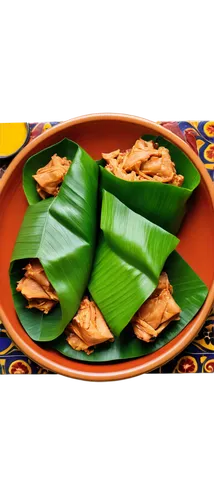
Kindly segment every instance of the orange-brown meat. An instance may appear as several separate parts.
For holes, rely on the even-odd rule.
[[[87,354],[89,355],[90,354],[93,352],[93,348],[91,348],[79,337],[74,333],[72,332],[69,333],[69,331],[67,328],[66,333],[67,337],[66,338],[67,341],[72,348],[77,351],[83,351]]]
[[[37,299],[33,300],[28,300],[28,304],[27,308],[30,309],[35,308],[41,311],[45,314],[48,314],[51,310],[56,304],[56,301],[50,300],[44,300]]]
[[[19,292],[28,300],[28,304],[27,308],[36,308],[42,311],[46,314],[55,306],[58,301],[58,298],[56,293],[49,281],[38,259],[32,259],[27,265],[24,269],[25,271],[24,277],[18,282],[16,289]]]
[[[105,169],[112,173],[117,177],[122,179],[130,181],[135,181],[140,180],[142,179],[138,179],[138,177],[134,171],[127,173],[122,169],[116,165],[115,166],[110,164],[108,165],[106,165]]]
[[[42,288],[46,293],[50,299],[58,301],[58,298],[45,273],[43,268],[40,263],[38,259],[34,259],[30,263],[29,262],[25,268],[26,272],[25,273],[25,277],[27,278],[31,278],[36,283],[42,287]]]
[[[54,154],[51,159],[47,165],[43,167],[38,169],[36,173],[33,177],[37,183],[37,192],[43,200],[49,196],[57,196],[61,184],[72,162],[65,157],[61,158],[56,154]]]
[[[112,159],[117,158],[120,152],[120,149],[116,149],[118,150],[115,150],[109,153],[103,153],[102,155],[103,159],[105,159],[107,161]]]
[[[168,276],[166,272],[162,271],[162,272],[159,278],[158,284],[156,288],[150,297],[152,298],[157,296],[159,295],[161,291],[166,290],[173,294],[173,288],[169,281]]]
[[[136,336],[141,340],[148,342],[153,341],[159,334],[171,321],[180,319],[180,314],[181,310],[172,296],[173,290],[169,282],[167,274],[164,271],[160,276],[158,285],[152,294],[139,309],[132,320],[132,325]]]
[[[184,181],[184,176],[181,175],[181,174],[178,174],[174,175],[174,176],[171,183],[172,184],[176,186],[181,187]]]
[[[142,173],[152,177],[152,180],[157,180],[155,181],[170,183],[176,173],[175,166],[170,157],[169,152],[165,147],[161,147],[157,150],[161,153],[160,154],[159,158],[155,158],[155,156],[151,156],[149,160],[144,163],[141,170]]]
[[[114,341],[114,338],[107,325],[100,311],[94,302],[85,297],[82,301],[80,305],[79,309],[76,315],[73,319],[67,326],[65,332],[67,341],[73,349],[78,350],[82,350],[89,354],[94,350],[88,348],[104,342],[109,341]]]
[[[132,148],[122,153],[119,149],[108,153],[103,153],[102,156],[106,161],[105,169],[106,169],[114,175],[122,179],[130,181],[153,181],[171,184],[178,186],[182,186],[184,180],[183,176],[176,173],[175,165],[172,161],[168,150],[164,147],[160,147],[152,141],[146,141],[142,139],[138,139]]]
[[[48,299],[50,298],[48,294],[46,292],[41,285],[34,280],[30,278],[28,278],[24,276],[18,283],[16,290],[22,293],[25,297],[26,298],[30,300],[33,299]]]
[[[131,150],[127,155],[124,161],[123,166],[124,170],[128,172],[133,170],[136,164],[142,165],[143,164],[147,161],[148,161],[150,157],[157,157],[161,156],[159,150],[154,148],[154,145],[152,141],[145,141],[142,139],[138,139],[134,145]]]

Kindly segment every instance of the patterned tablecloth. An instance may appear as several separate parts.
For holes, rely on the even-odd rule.
[[[214,372],[214,308],[194,342],[187,347],[184,352],[167,364],[154,372],[163,373],[179,373]],[[160,122],[165,128],[169,129],[186,141],[200,157],[214,182],[214,121],[206,121],[192,122],[183,121],[181,122]],[[18,350],[8,336],[3,324],[0,321],[0,374],[36,374],[49,373],[37,365]],[[30,124],[31,133],[30,136],[30,141],[42,133],[49,128],[56,125],[59,122],[53,122],[49,123],[34,123]],[[7,165],[3,165],[0,169],[0,178],[3,175]]]

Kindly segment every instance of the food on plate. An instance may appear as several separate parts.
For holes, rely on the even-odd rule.
[[[132,148],[123,152],[118,149],[109,153],[102,153],[102,157],[106,162],[105,169],[115,175],[115,176],[128,181],[154,181],[180,186],[184,183],[184,176],[177,174],[175,164],[171,159],[168,148],[163,147],[159,147],[158,144],[153,142],[152,140],[148,141],[141,138],[135,142]]]
[[[23,178],[24,185],[33,203],[28,206],[14,246],[10,268],[10,279],[16,311],[23,326],[33,340],[44,342],[52,341],[62,334],[78,309],[87,287],[92,267],[97,231],[97,198],[99,166],[82,148],[65,138],[56,149],[56,145],[28,159],[27,167],[24,173],[28,175]],[[35,182],[32,177],[33,169],[39,164],[45,164],[47,158],[54,154],[58,148],[61,158],[72,158],[72,166],[64,177],[63,184],[57,196],[38,201]],[[38,259],[50,283],[53,288],[41,288],[38,282],[41,278],[41,273],[36,273],[36,280],[32,278],[32,272],[23,277],[23,268],[34,259]],[[29,265],[25,271],[29,273]],[[72,150],[76,152],[72,157]],[[17,281],[20,282],[17,290]]]
[[[23,187],[29,206],[25,214],[12,255],[10,269],[10,281],[16,313],[24,329],[35,342],[43,342],[44,348],[55,349],[65,356],[81,361],[101,363],[136,358],[155,351],[174,338],[193,318],[203,303],[207,294],[207,287],[175,250],[179,241],[176,235],[186,209],[186,202],[200,181],[200,176],[188,158],[173,144],[161,137],[148,136],[143,139],[138,139],[130,150],[123,151],[119,149],[102,155],[103,160],[95,161],[77,144],[66,138],[30,157],[24,166]],[[185,177],[185,187],[181,187]],[[128,180],[135,182],[122,182]]]
[[[161,333],[163,329],[167,327],[171,321],[178,321],[180,318],[181,309],[176,303],[172,295],[173,293],[173,289],[170,283],[166,272],[162,272],[159,279],[159,282],[156,288],[149,298],[144,302],[135,315],[132,320],[132,324],[135,335],[141,340],[147,342],[154,341],[157,336]]]
[[[71,347],[75,350],[80,351],[84,351],[88,354],[91,354],[93,351],[92,347],[96,345],[104,342],[109,341],[113,342],[114,338],[107,325],[100,311],[96,305],[94,301],[90,300],[85,296],[81,303],[78,311],[71,322],[68,325],[65,331],[67,341]]]
[[[41,311],[45,314],[48,314],[57,303],[59,300],[55,291],[51,285],[45,273],[43,268],[38,259],[32,259],[26,266],[24,269],[25,271],[24,277],[17,283],[16,291],[20,292],[27,299],[28,303],[27,308],[30,309],[35,308]]]
[[[132,210],[160,227],[173,234],[177,234],[180,228],[183,219],[188,208],[187,202],[190,197],[200,182],[200,176],[197,170],[189,158],[176,146],[168,140],[161,136],[146,135],[136,140],[132,148],[126,149],[126,142],[117,144],[113,151],[105,149],[99,162],[101,189],[104,189],[111,193]]]
[[[119,336],[122,331],[130,322],[135,313],[155,289],[158,280],[167,258],[176,247],[179,242],[178,238],[171,234],[132,211],[114,196],[106,191],[103,191],[100,228],[101,232],[95,255],[90,281],[88,285],[89,292],[103,315],[111,331],[115,336]]]
[[[65,157],[62,158],[55,153],[51,158],[51,159],[47,165],[38,169],[36,173],[33,177],[37,183],[37,187],[36,188],[39,195],[42,199],[44,199],[50,196],[57,196],[62,182],[71,164],[71,160],[69,160]]]

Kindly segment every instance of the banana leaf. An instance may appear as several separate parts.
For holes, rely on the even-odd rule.
[[[150,295],[157,285],[160,273],[167,258],[180,241],[174,236],[132,211],[111,194],[103,190],[101,218],[101,234],[99,244],[97,248],[91,277],[88,287],[90,294],[102,313],[109,327],[114,335],[118,336],[141,305]]]
[[[200,174],[186,155],[176,146],[169,141],[160,136],[156,137],[149,135],[142,137],[146,140],[153,140],[159,144],[159,146],[163,146],[167,148],[176,167],[177,173],[184,175],[184,183],[182,187],[173,186],[173,185],[150,181],[144,182],[134,182],[128,181],[118,178],[109,172],[104,168],[105,164],[104,160],[97,161],[100,167],[101,177],[100,186],[104,189],[113,194],[128,207],[132,210],[173,234],[177,234],[187,209],[187,201],[200,182]]]
[[[27,161],[24,166],[23,173],[23,186],[25,194],[29,204],[34,204],[41,201],[41,197],[39,195],[36,190],[36,182],[32,176],[36,173],[38,169],[45,166],[50,160],[52,156],[56,153],[62,157],[66,156],[70,160],[73,162],[76,154],[80,157],[82,162],[85,163],[89,157],[86,152],[75,143],[66,138],[61,141],[45,149],[30,157]]]
[[[137,339],[133,332],[131,325],[128,325],[123,331],[119,337],[116,337],[114,342],[97,346],[92,354],[88,355],[83,352],[78,352],[72,349],[66,341],[64,333],[50,345],[62,354],[70,358],[90,363],[108,362],[141,357],[156,351],[174,339],[195,316],[203,304],[208,292],[207,287],[192,269],[175,250],[167,260],[164,269],[167,273],[174,290],[173,297],[182,310],[180,320],[171,322],[166,329],[162,331],[154,342],[146,343]]]
[[[38,341],[48,341],[52,340],[60,335],[77,310],[88,282],[91,270],[95,246],[97,220],[97,199],[98,177],[99,170],[97,164],[82,149],[78,148],[70,168],[62,184],[59,194],[56,198],[50,198],[29,206],[26,212],[13,252],[10,269],[11,286],[15,308],[21,323],[31,338]],[[27,301],[16,289],[16,283],[23,275],[23,267],[32,258],[38,258],[42,265],[50,282],[57,293],[59,298],[59,304],[49,314],[45,315],[40,311],[35,309],[26,309]],[[57,151],[64,155],[68,152],[64,149],[59,151],[57,147]]]

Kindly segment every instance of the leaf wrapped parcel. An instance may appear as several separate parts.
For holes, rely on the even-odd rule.
[[[192,193],[198,185],[200,181],[200,174],[186,155],[178,148],[170,142],[162,137],[144,136],[143,139],[147,140],[151,140],[168,149],[172,159],[175,164],[177,173],[184,175],[184,183],[182,187],[172,185],[154,181],[132,182],[121,179],[115,176],[104,168],[105,164],[104,160],[99,161],[101,176],[101,187],[114,195],[129,208],[172,234],[177,234],[186,211],[186,204]]]
[[[115,342],[97,346],[94,352],[88,356],[83,352],[74,351],[65,340],[65,335],[61,335],[57,340],[51,343],[54,348],[67,357],[82,361],[95,363],[116,361],[141,357],[156,351],[165,345],[177,336],[194,317],[204,303],[208,291],[206,286],[203,282],[191,268],[175,250],[167,260],[164,269],[167,273],[171,284],[173,287],[173,296],[176,302],[181,308],[180,320],[171,323],[157,338],[154,342],[147,343],[137,339],[133,332],[131,325],[128,325],[123,331],[119,337],[115,338]],[[117,280],[115,276],[115,284]]]
[[[38,193],[36,189],[36,182],[33,177],[36,173],[38,169],[44,167],[50,160],[52,156],[56,154],[61,157],[65,157],[73,162],[76,154],[81,152],[81,157],[83,162],[87,161],[88,154],[75,143],[66,138],[61,141],[45,149],[30,157],[27,161],[24,166],[23,173],[23,186],[26,197],[30,205],[40,202],[41,198]]]
[[[118,335],[129,322],[138,309],[154,290],[158,282],[160,273],[167,258],[180,241],[174,236],[132,211],[111,194],[104,190],[103,195],[101,217],[101,235],[99,244],[97,248],[91,277],[88,287],[91,295],[104,317],[110,329],[114,335]]]
[[[96,235],[97,208],[98,166],[86,152],[78,146],[72,163],[56,198],[50,198],[28,207],[16,242],[11,261],[10,274],[14,303],[20,321],[31,338],[37,341],[49,341],[56,338],[63,332],[65,327],[75,314],[78,308],[89,279],[94,252]],[[16,282],[22,278],[24,265],[32,258],[38,258],[51,284],[58,295],[59,303],[49,314],[45,315],[40,311],[33,309],[26,309],[27,301],[16,289]],[[63,150],[63,155],[68,152]],[[30,190],[30,196],[34,193]]]

